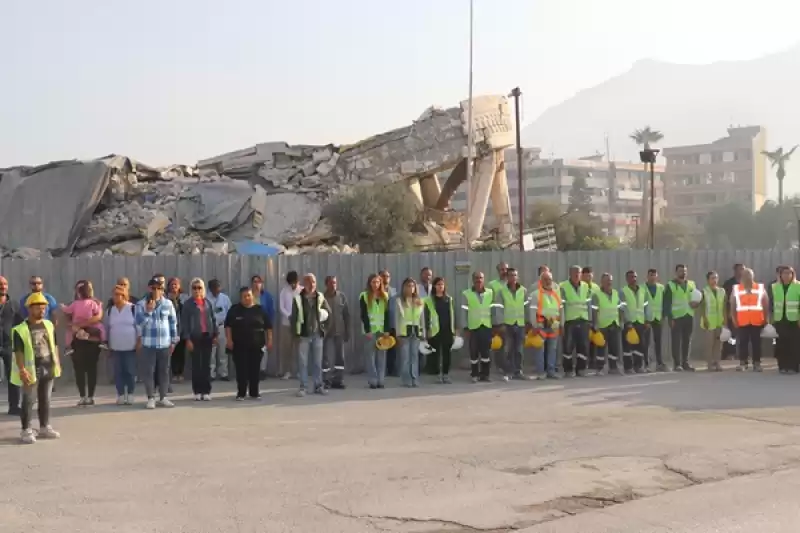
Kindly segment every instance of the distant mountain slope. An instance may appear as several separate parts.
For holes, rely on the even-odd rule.
[[[553,152],[556,157],[577,157],[605,151],[604,136],[608,133],[613,157],[620,159],[637,159],[638,151],[628,136],[634,130],[648,124],[664,133],[663,147],[709,142],[724,136],[729,125],[762,125],[766,127],[769,147],[800,144],[800,45],[789,50],[750,61],[722,62],[706,65],[679,65],[650,60],[639,61],[627,72],[594,87],[584,90],[562,103],[548,109],[532,124],[523,129],[523,143],[532,146],[541,146],[544,158]],[[787,182],[789,190],[800,191],[800,175],[795,181],[789,171]],[[770,194],[777,188],[770,180]],[[793,166],[800,169],[800,161],[795,161]]]

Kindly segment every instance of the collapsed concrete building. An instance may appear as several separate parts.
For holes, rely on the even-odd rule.
[[[199,161],[195,167],[177,166],[156,169],[117,155],[96,160],[56,162],[40,167],[18,167],[0,171],[0,246],[7,254],[29,258],[44,253],[56,256],[73,254],[136,255],[231,252],[261,254],[304,251],[355,252],[332,233],[323,215],[323,204],[347,187],[396,184],[416,202],[426,233],[417,235],[416,244],[421,249],[463,246],[465,236],[472,242],[480,238],[489,200],[497,221],[493,234],[502,241],[510,241],[513,232],[503,150],[513,144],[514,132],[507,98],[500,96],[481,96],[473,99],[474,143],[470,217],[465,225],[463,214],[450,209],[451,198],[467,178],[468,101],[449,109],[429,108],[409,126],[377,135],[351,145],[299,146],[274,141]]]

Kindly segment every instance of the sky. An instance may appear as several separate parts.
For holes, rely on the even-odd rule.
[[[150,164],[184,163],[268,141],[309,144],[348,143],[410,123],[432,104],[451,108],[468,95],[469,0],[228,0],[224,2],[207,0],[39,0],[2,2],[0,10],[0,167],[61,159],[98,157],[111,153],[125,154]],[[474,0],[474,94],[505,94],[518,85],[523,91],[523,123],[533,122],[537,115],[581,90],[628,70],[635,61],[645,58],[692,64],[754,58],[796,45],[800,3],[796,0],[671,0],[657,3],[640,0]]]

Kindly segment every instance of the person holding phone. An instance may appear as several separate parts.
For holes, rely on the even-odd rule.
[[[143,367],[143,376],[147,397],[146,409],[155,409],[157,405],[161,407],[170,408],[175,406],[167,397],[169,385],[169,362],[171,354],[178,341],[177,316],[171,301],[164,296],[164,285],[161,279],[153,277],[148,284],[150,291],[146,298],[138,302],[136,309],[136,324],[139,329],[141,337],[141,355]],[[157,367],[159,374],[159,399],[156,403],[155,394],[154,374]]]

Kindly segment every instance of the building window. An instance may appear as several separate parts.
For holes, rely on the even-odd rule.
[[[705,216],[703,215],[697,215],[695,218],[696,224],[700,225],[704,225],[705,220]]]
[[[724,151],[722,158],[723,162],[733,162],[735,159],[735,152],[727,151],[725,153]]]
[[[551,177],[555,176],[554,167],[542,167],[540,168],[535,168],[533,171],[533,177]]]
[[[678,195],[675,200],[677,205],[682,206],[690,206],[694,204],[694,196],[690,195]]]
[[[714,152],[711,154],[712,158],[712,163],[721,163],[723,159],[722,153],[720,152]]]
[[[725,171],[724,173],[723,171],[722,183],[726,183],[730,184],[735,182],[735,172],[731,171]]]
[[[707,204],[711,204],[716,203],[717,199],[717,197],[715,193],[705,193],[700,195],[699,199],[700,203]]]
[[[703,165],[710,164],[711,164],[712,160],[711,154],[707,153],[704,153],[699,155],[699,164]]]

